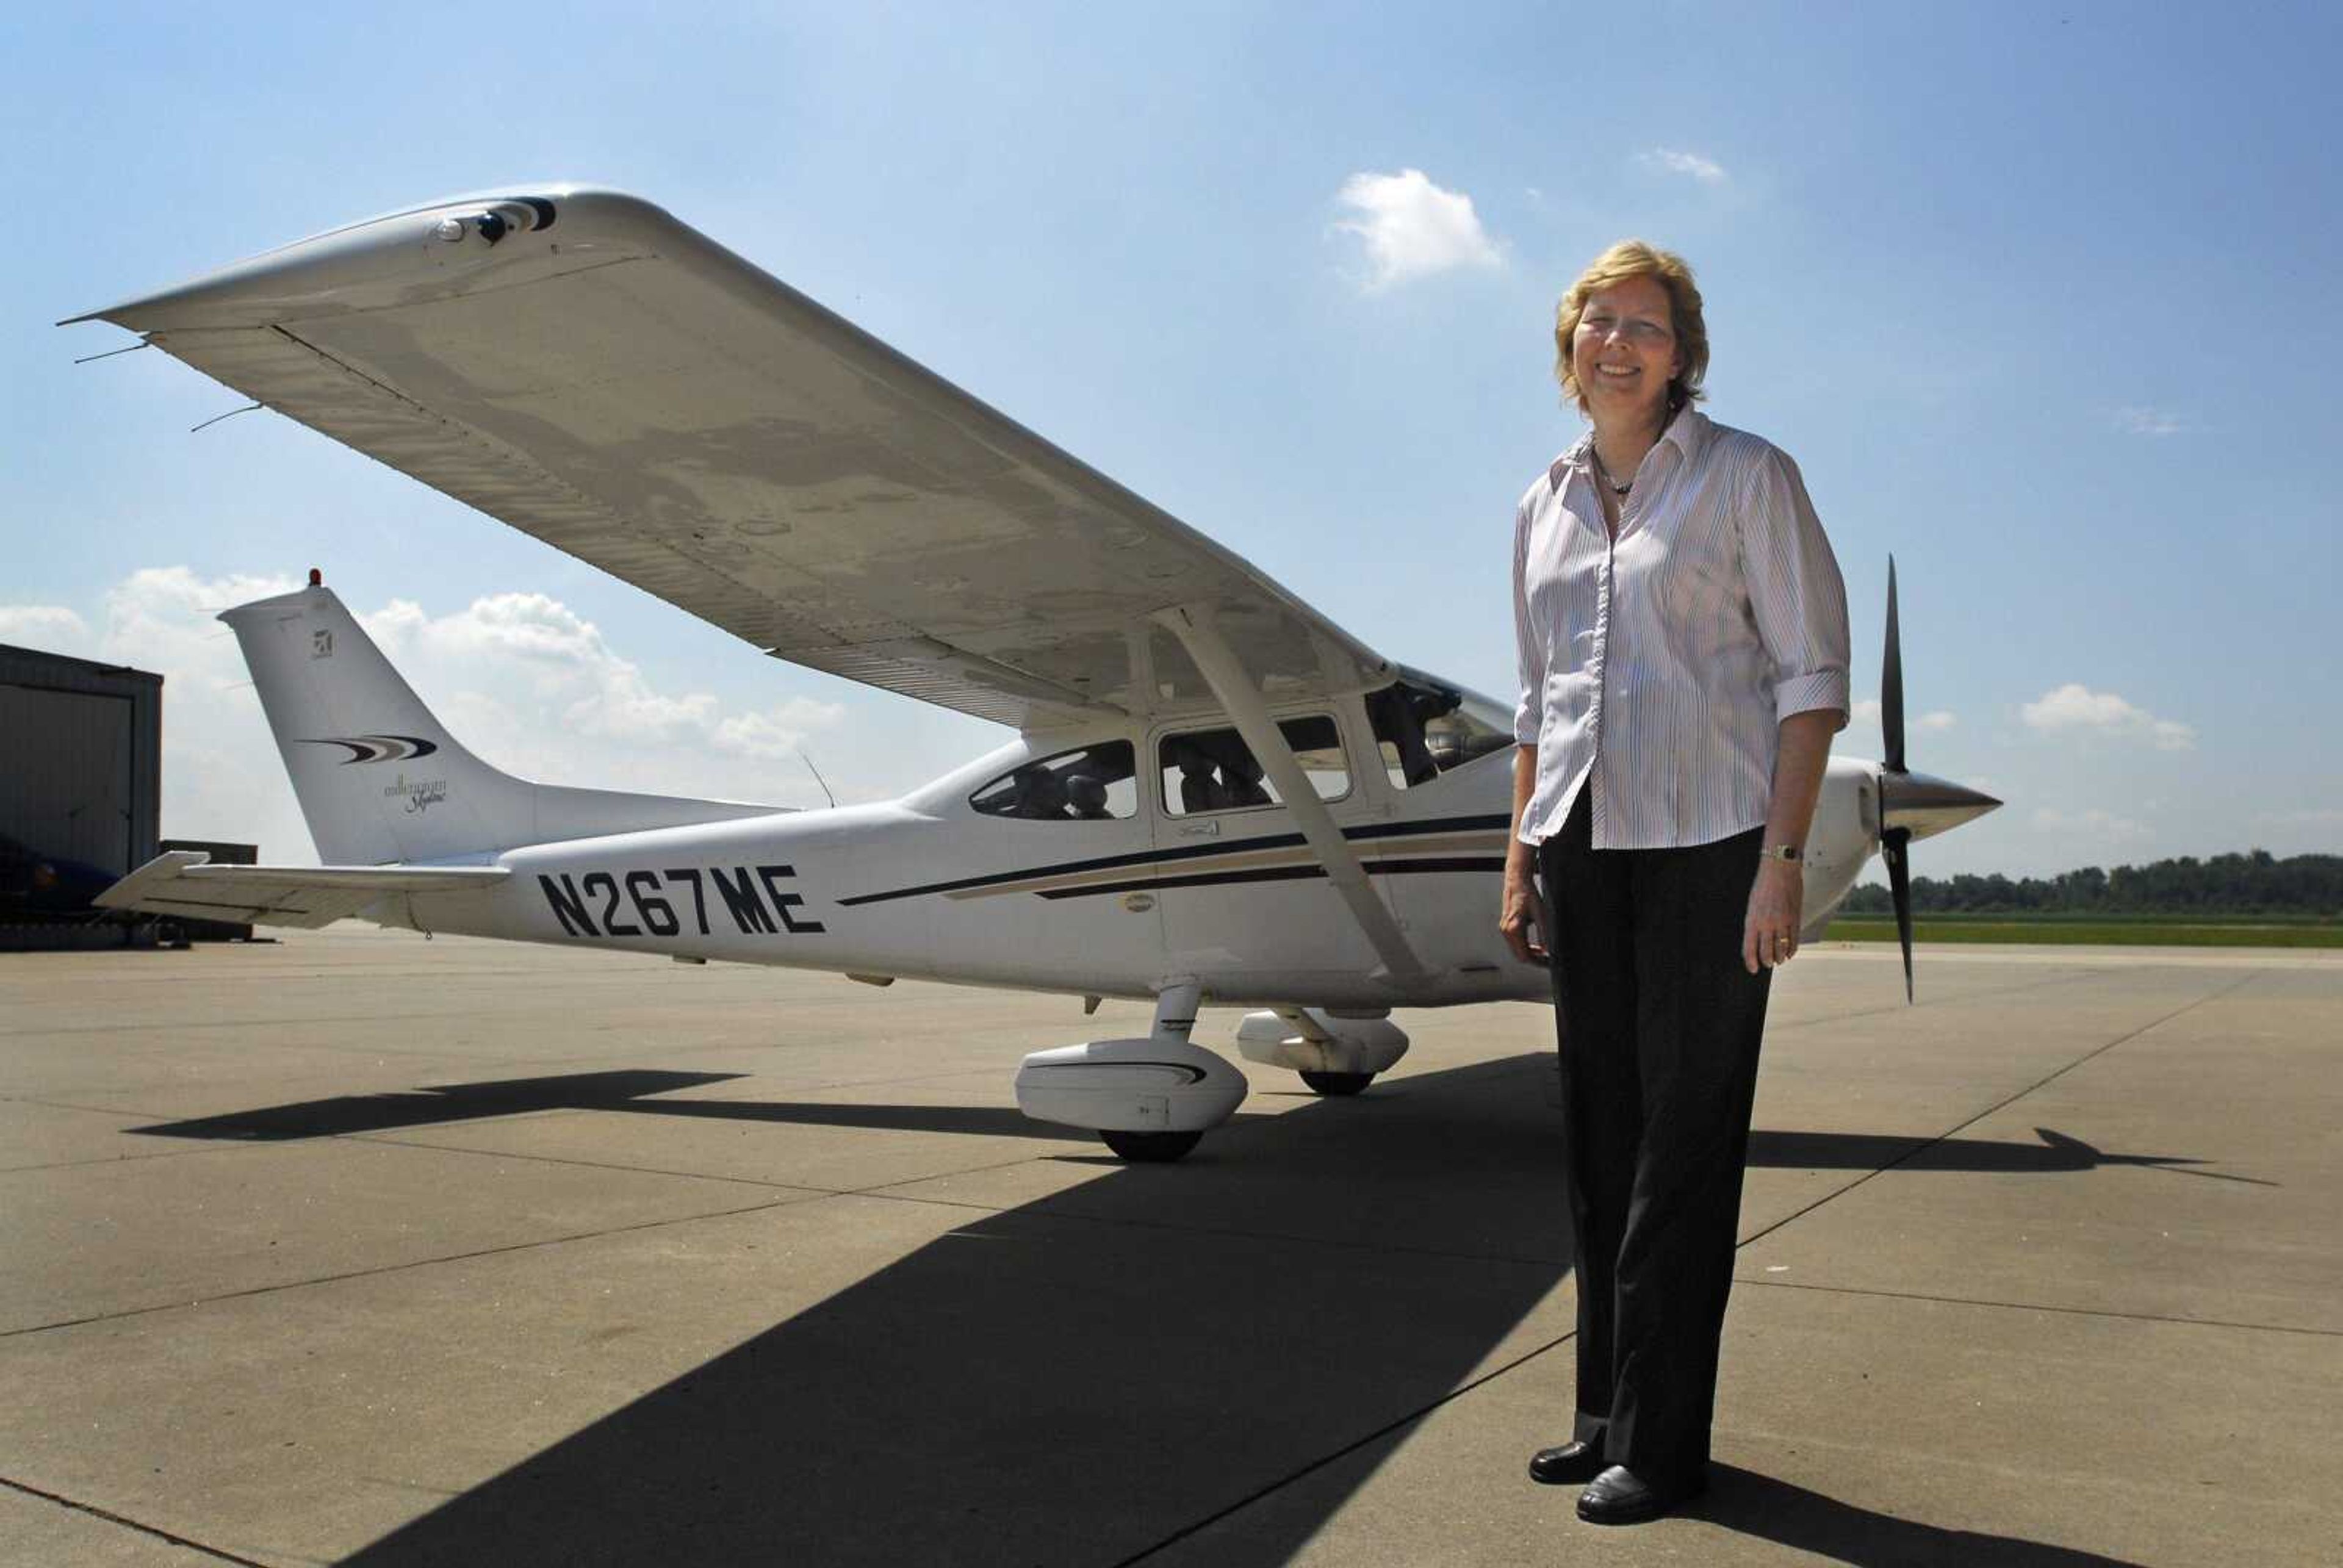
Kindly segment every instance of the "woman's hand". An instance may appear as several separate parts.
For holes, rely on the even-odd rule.
[[[1509,863],[1504,879],[1499,927],[1502,934],[1516,959],[1526,964],[1544,965],[1548,962],[1548,950],[1543,940],[1541,909],[1530,872]]]
[[[1742,951],[1745,967],[1753,975],[1787,961],[1795,952],[1802,922],[1803,873],[1798,863],[1772,859],[1761,859],[1748,900]]]
[[[1503,878],[1499,926],[1502,936],[1516,959],[1524,964],[1545,965],[1549,954],[1542,940],[1542,912],[1534,880],[1535,860],[1534,849],[1520,840],[1520,825],[1534,788],[1538,748],[1533,744],[1520,744],[1515,747],[1511,824]]]

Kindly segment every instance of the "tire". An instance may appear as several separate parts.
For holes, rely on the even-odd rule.
[[[1318,1094],[1328,1097],[1345,1097],[1357,1095],[1369,1085],[1376,1075],[1370,1072],[1320,1071],[1303,1070],[1299,1074],[1306,1086]]]
[[[1120,1159],[1129,1163],[1162,1163],[1179,1161],[1193,1150],[1202,1136],[1201,1131],[1102,1131],[1100,1135],[1111,1151]]]

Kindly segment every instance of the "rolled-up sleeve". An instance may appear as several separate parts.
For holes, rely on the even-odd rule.
[[[1843,729],[1850,711],[1849,634],[1843,578],[1795,465],[1786,455],[1768,446],[1750,463],[1738,517],[1744,574],[1759,637],[1774,665],[1776,720],[1814,710],[1834,710]]]
[[[1535,487],[1517,507],[1514,528],[1512,586],[1521,693],[1513,715],[1513,738],[1519,745],[1536,745],[1540,738],[1547,670],[1545,644],[1530,613],[1527,586],[1528,547]]]

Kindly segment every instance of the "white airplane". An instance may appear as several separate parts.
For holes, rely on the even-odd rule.
[[[641,199],[598,188],[556,186],[441,202],[340,228],[86,317],[114,322],[240,392],[789,660],[1014,726],[1017,739],[894,802],[806,810],[535,785],[487,765],[443,729],[313,571],[309,588],[229,610],[323,866],[215,867],[199,852],[166,852],[102,895],[111,908],[311,928],[347,916],[414,930],[824,970],[883,985],[900,976],[1155,1001],[1151,1034],[1037,1051],[1016,1076],[1028,1115],[1096,1131],[1123,1159],[1176,1160],[1238,1107],[1245,1076],[1189,1038],[1201,1004],[1252,1008],[1236,1034],[1247,1060],[1294,1069],[1321,1094],[1357,1093],[1407,1049],[1391,1009],[1548,998],[1547,975],[1511,960],[1494,923],[1510,811],[1510,709],[1380,656],[1242,560]],[[1805,904],[1818,930],[1875,849],[1886,853],[1910,958],[1903,845],[1993,809],[1991,798],[1905,769],[1891,564],[1885,764],[1833,758],[1807,848]]]

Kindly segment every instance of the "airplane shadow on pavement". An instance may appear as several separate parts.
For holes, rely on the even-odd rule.
[[[268,1141],[365,1134],[556,1111],[602,1111],[829,1126],[1056,1139],[1099,1147],[1091,1133],[1032,1121],[1011,1108],[892,1105],[761,1101],[659,1100],[651,1097],[741,1079],[743,1074],[647,1070],[613,1070],[468,1083],[292,1103],[131,1129],[141,1136]],[[1752,1130],[1747,1162],[1756,1168],[1934,1171],[2007,1173],[2075,1171],[2127,1164],[2258,1185],[2274,1184],[2242,1175],[2192,1169],[2204,1162],[2186,1156],[2111,1154],[2054,1130],[2037,1128],[2036,1143],[1903,1135]],[[1534,1067],[1541,1058],[1463,1069],[1476,1074],[1511,1066]],[[1240,1114],[1236,1126],[1266,1120]],[[1538,1131],[1551,1135],[1551,1118]]]
[[[346,1561],[372,1567],[427,1563],[1134,1563],[1225,1518],[1214,1561],[1271,1565],[1295,1554],[1352,1490],[1322,1484],[1336,1473],[1364,1479],[1483,1363],[1568,1271],[1556,1118],[1540,1091],[1537,1056],[1399,1078],[1361,1098],[1237,1119],[1180,1166],[1121,1168],[1011,1211],[971,1210],[966,1223],[391,1533]],[[647,1070],[587,1073],[313,1101],[141,1129],[156,1137],[279,1140],[363,1133],[561,1109],[1054,1138],[1009,1109],[654,1098],[736,1075]],[[2070,1568],[2108,1560],[2019,1540],[1935,1529],[1723,1465],[1699,1517],[1850,1564],[1994,1562]],[[1953,1140],[1928,1148],[1930,1169],[2058,1171],[2149,1161],[2056,1139],[2039,1146]],[[1926,1140],[1757,1132],[1753,1163],[1870,1170]],[[1248,1508],[1305,1476],[1323,1506]],[[1566,1425],[1567,1355],[1544,1357],[1558,1419]],[[1541,1355],[1563,1342],[1549,1335],[1517,1342],[1513,1356]],[[1088,1135],[1070,1133],[1062,1159],[1092,1160]],[[1555,1494],[1554,1528],[1566,1529],[1566,1492]]]

